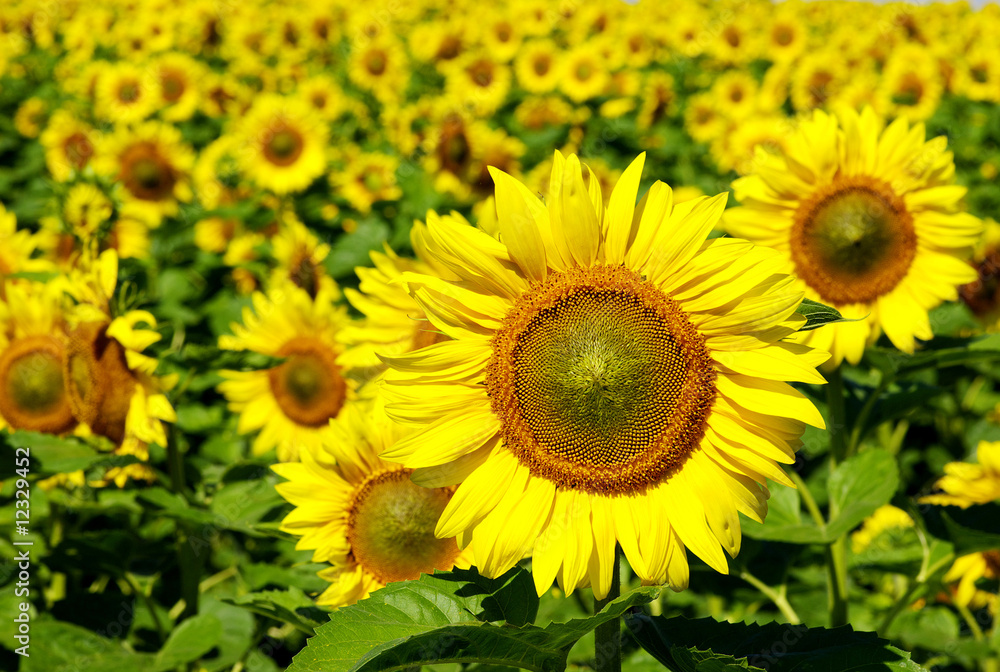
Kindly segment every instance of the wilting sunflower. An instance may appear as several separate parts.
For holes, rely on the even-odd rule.
[[[173,126],[157,122],[147,122],[133,128],[123,127],[102,139],[95,162],[95,171],[115,177],[123,185],[125,202],[146,214],[153,225],[157,225],[162,217],[176,215],[179,210],[179,202],[191,200],[190,172],[194,164],[194,153],[182,140],[180,131]]]
[[[72,172],[84,170],[95,152],[95,131],[86,124],[78,120],[66,110],[57,110],[52,116],[45,130],[41,135],[41,143],[45,149],[46,163],[53,178],[60,182],[68,180]]]
[[[923,124],[911,126],[901,118],[883,130],[882,122],[869,107],[861,114],[845,110],[840,125],[835,118],[820,111],[801,123],[789,140],[789,151],[781,156],[757,155],[755,173],[733,182],[734,193],[743,206],[726,211],[725,228],[734,235],[777,249],[787,261],[786,271],[796,273],[809,297],[837,307],[845,317],[858,319],[809,332],[804,342],[833,353],[832,366],[844,359],[855,364],[883,330],[897,348],[912,353],[916,338],[929,339],[933,337],[927,311],[942,301],[957,299],[957,286],[975,280],[975,272],[959,255],[974,244],[983,226],[978,219],[961,211],[960,202],[967,189],[954,184],[954,165],[943,136],[926,142]]]
[[[280,195],[303,190],[317,177],[324,172],[326,165],[325,153],[328,134],[327,126],[309,104],[302,100],[271,95],[258,98],[235,132],[237,138],[235,154],[244,173],[262,187]]]
[[[336,360],[342,349],[336,340],[338,331],[347,321],[346,310],[334,306],[332,295],[321,290],[314,301],[306,292],[290,284],[271,288],[267,295],[258,292],[253,295],[253,310],[244,309],[243,324],[232,324],[233,336],[220,336],[219,345],[222,349],[249,351],[284,359],[282,363],[267,369],[254,371],[220,371],[224,381],[218,387],[229,402],[229,409],[239,414],[238,431],[242,434],[260,430],[253,443],[253,454],[262,454],[276,447],[280,461],[294,461],[300,458],[300,449],[316,450],[325,442],[330,422],[354,395],[355,382],[347,378]]]
[[[60,302],[62,289],[54,283],[47,284],[23,282],[5,287],[5,300],[0,303],[0,429],[7,427],[57,434],[69,431],[75,424],[64,382],[63,368],[66,355],[66,326]]]
[[[302,537],[295,548],[313,550],[313,562],[329,562],[332,566],[318,574],[332,584],[316,599],[318,604],[334,607],[349,606],[390,582],[417,579],[421,574],[456,567],[468,568],[472,562],[469,548],[461,552],[454,538],[436,539],[434,531],[437,520],[454,493],[454,487],[422,487],[411,481],[412,470],[380,460],[378,454],[395,443],[408,432],[386,418],[385,413],[349,407],[330,425],[329,440],[324,442],[318,455],[302,452],[302,462],[272,465],[273,470],[289,481],[275,486],[280,494],[297,507],[283,519],[281,530]]]
[[[529,189],[502,172],[494,171],[499,237],[429,214],[425,254],[461,278],[456,283],[430,275],[405,273],[402,278],[432,324],[451,339],[387,361],[384,390],[390,417],[422,428],[382,453],[438,485],[461,484],[440,518],[436,534],[474,544],[478,569],[494,578],[531,552],[536,589],[542,593],[557,579],[566,593],[589,580],[598,598],[609,592],[617,542],[642,581],[682,588],[689,582],[685,546],[720,572],[728,571],[724,550],[735,557],[741,542],[739,511],[758,521],[766,514],[765,478],[790,483],[777,463],[790,463],[804,424],[824,425],[812,403],[783,380],[821,381],[814,368],[827,354],[782,341],[805,322],[796,312],[802,297],[791,277],[778,272],[782,260],[773,252],[735,239],[705,239],[725,207],[726,194],[674,206],[670,188],[658,181],[635,207],[643,156],[624,171],[606,206],[593,173],[585,184],[578,157],[555,154],[547,208]]]
[[[984,504],[1000,499],[1000,442],[981,441],[977,448],[977,463],[951,462],[944,466],[945,475],[934,486],[945,493],[921,497],[921,503],[967,508],[975,504]]]

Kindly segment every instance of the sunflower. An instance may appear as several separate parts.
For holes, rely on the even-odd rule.
[[[825,106],[829,100],[836,96],[849,79],[849,72],[840,57],[839,52],[829,49],[810,53],[798,61],[792,72],[790,82],[792,103],[795,110],[802,112]]]
[[[236,154],[241,170],[260,186],[277,194],[283,194],[304,190],[317,177],[323,173],[326,167],[327,126],[308,104],[301,100],[273,95],[266,95],[257,99],[247,115],[241,120],[235,132],[237,149]]]
[[[578,109],[557,95],[529,95],[514,109],[514,116],[518,123],[527,129],[536,130],[551,126],[562,126],[574,122],[579,118]]]
[[[1000,102],[1000,49],[993,44],[977,44],[971,48],[958,64],[952,86],[953,91],[957,94],[973,100]]]
[[[146,76],[142,69],[130,63],[119,62],[105,65],[100,72],[96,83],[94,111],[98,118],[116,124],[124,124],[142,121],[155,112],[160,101],[157,87],[152,79]]]
[[[684,112],[684,128],[694,140],[702,142],[710,142],[720,136],[727,129],[727,119],[719,112],[719,106],[714,96],[707,92],[693,95],[688,98],[686,108]]]
[[[384,103],[394,103],[401,98],[409,80],[410,71],[406,53],[401,43],[395,38],[386,36],[371,40],[352,51],[348,64],[348,75],[351,81],[359,87],[372,93],[376,98]]]
[[[561,57],[559,50],[555,43],[547,39],[534,39],[522,46],[514,62],[515,74],[519,85],[528,92],[542,94],[554,91],[559,85],[563,73]]]
[[[7,212],[4,206],[0,202],[0,299],[4,298],[5,287],[9,284],[20,281],[6,277],[15,273],[50,270],[48,263],[43,260],[32,258],[39,245],[39,239],[29,231],[24,229],[18,229],[16,217],[13,213]]]
[[[718,77],[710,89],[710,95],[714,96],[718,107],[724,111],[726,117],[732,120],[739,120],[750,116],[755,111],[758,87],[756,81],[750,73],[740,70],[730,70]]]
[[[331,423],[329,441],[322,443],[318,457],[303,451],[302,462],[272,465],[272,469],[287,480],[275,487],[282,496],[297,507],[282,520],[281,530],[300,537],[295,549],[313,550],[313,561],[332,565],[318,574],[331,584],[317,599],[318,604],[333,607],[349,606],[390,582],[416,579],[423,573],[471,566],[471,549],[460,550],[454,538],[439,539],[434,536],[435,523],[454,493],[454,487],[421,487],[411,480],[414,471],[381,460],[377,455],[404,437],[407,431],[387,419],[385,414],[345,407],[343,414]]]
[[[609,74],[605,63],[590,45],[584,44],[572,49],[565,55],[562,70],[559,79],[559,88],[568,97],[576,103],[581,103],[603,93],[609,81]]]
[[[489,117],[503,104],[511,85],[512,76],[510,68],[483,52],[471,53],[471,52],[438,67],[445,73],[445,95],[451,98],[455,103],[479,117]]]
[[[851,548],[854,555],[870,550],[877,539],[881,548],[892,548],[891,540],[902,531],[912,529],[915,525],[913,520],[903,509],[887,504],[878,508],[865,520],[860,528],[851,534]]]
[[[346,348],[338,361],[342,366],[373,369],[384,365],[379,356],[393,356],[417,350],[447,339],[446,335],[429,323],[419,303],[410,295],[399,281],[405,273],[433,274],[451,280],[457,280],[458,276],[450,273],[446,267],[425,258],[424,250],[426,234],[426,228],[418,222],[411,230],[410,239],[417,256],[413,258],[400,257],[387,247],[384,253],[372,251],[370,256],[375,268],[356,267],[355,271],[360,281],[359,289],[344,289],[345,296],[354,308],[364,315],[364,322],[344,327],[339,338]],[[464,226],[469,224],[456,213],[448,216]]]
[[[200,152],[192,174],[195,192],[202,206],[210,210],[248,200],[252,194],[252,188],[242,177],[239,166],[237,138],[231,135],[223,135],[211,143]]]
[[[268,369],[252,371],[220,371],[224,380],[218,387],[228,401],[230,410],[239,414],[238,431],[243,434],[261,430],[253,442],[253,452],[256,456],[277,447],[279,461],[294,461],[300,458],[302,448],[314,451],[325,442],[329,433],[329,423],[354,396],[355,382],[345,377],[345,371],[335,362],[342,349],[337,342],[338,331],[347,323],[346,310],[334,306],[331,294],[321,290],[314,300],[304,291],[293,285],[287,284],[274,287],[266,294],[258,292],[252,295],[253,310],[244,308],[243,324],[232,324],[233,335],[219,337],[219,348],[230,350],[247,351],[284,359],[282,363]]]
[[[481,23],[481,32],[480,39],[486,51],[498,62],[509,63],[519,51],[524,36],[517,23],[505,10],[491,12],[489,17]]]
[[[79,183],[70,188],[67,194],[63,208],[63,217],[65,221],[79,237],[86,238],[96,234],[101,225],[110,220],[113,214],[113,206],[111,201],[96,185],[85,183]]]
[[[675,84],[673,78],[667,73],[659,71],[652,71],[646,78],[643,84],[641,97],[642,103],[637,116],[637,125],[640,130],[648,130],[666,117],[672,116],[675,112],[676,95],[674,88]]]
[[[46,164],[53,178],[60,182],[67,181],[74,172],[82,171],[88,164],[95,152],[95,132],[91,127],[75,118],[70,112],[60,109],[54,113],[40,139],[45,150]]]
[[[794,128],[794,121],[782,115],[755,115],[750,118],[734,123],[729,131],[718,138],[711,145],[712,153],[720,169],[724,171],[735,170],[742,176],[753,172],[757,160],[756,149],[760,148],[770,155],[780,155],[789,149],[788,138]]]
[[[978,319],[986,324],[988,328],[994,329],[1000,325],[1000,224],[992,220],[987,220],[984,234],[978,243],[971,263],[977,274],[976,280],[959,288],[960,297]]]
[[[331,247],[325,243],[320,243],[316,235],[298,220],[292,212],[282,213],[280,230],[272,239],[272,253],[277,265],[271,276],[271,286],[278,286],[288,282],[303,290],[314,300],[321,292],[329,299],[340,299],[339,289],[324,267],[323,262],[329,253]]]
[[[940,71],[936,59],[923,48],[912,46],[894,51],[884,69],[878,95],[879,111],[888,116],[897,116],[904,117],[912,121],[922,121],[930,117],[938,107],[944,88]]]
[[[899,119],[886,128],[869,107],[860,114],[845,110],[841,121],[818,110],[788,139],[790,151],[774,158],[758,153],[755,172],[732,183],[736,197],[744,205],[726,212],[725,225],[730,234],[776,248],[787,261],[786,270],[796,274],[808,297],[838,308],[844,316],[855,320],[808,332],[804,342],[833,353],[832,366],[844,359],[855,364],[883,330],[897,348],[913,353],[916,338],[933,338],[927,311],[942,301],[957,299],[956,287],[975,279],[975,271],[958,257],[974,244],[983,226],[978,219],[961,211],[960,204],[966,188],[954,185],[954,165],[943,136],[925,143],[925,127]]]
[[[26,100],[18,109],[14,117],[14,125],[16,130],[23,136],[27,138],[36,138],[39,134],[46,123],[46,104],[42,99],[35,97],[31,97]]]
[[[123,185],[124,202],[146,213],[153,224],[157,225],[163,217],[175,216],[179,211],[179,202],[191,200],[190,172],[194,164],[194,153],[182,140],[180,131],[173,126],[153,121],[133,127],[122,127],[102,139],[95,162],[95,171],[114,177]]]
[[[402,197],[402,189],[397,185],[396,172],[399,168],[400,160],[395,156],[374,152],[355,151],[345,153],[345,166],[343,170],[331,173],[330,182],[338,194],[346,200],[355,209],[364,214],[369,213],[376,202],[395,201]]]
[[[297,91],[297,95],[308,103],[323,119],[332,120],[338,117],[344,110],[343,93],[333,79],[327,75],[317,75],[307,79],[300,84]]]
[[[158,57],[150,66],[159,85],[159,114],[162,119],[174,122],[184,121],[191,118],[200,105],[201,101],[200,83],[206,73],[206,67],[191,57],[181,53],[169,53]]]
[[[782,260],[771,251],[732,239],[704,240],[725,206],[726,194],[673,207],[670,188],[658,181],[635,207],[643,156],[622,173],[606,208],[595,177],[586,186],[578,157],[555,154],[547,208],[529,189],[501,171],[494,171],[499,237],[428,214],[426,255],[460,277],[456,283],[430,275],[404,273],[403,280],[434,326],[453,339],[389,359],[383,389],[390,417],[422,428],[386,450],[381,457],[417,469],[437,485],[461,483],[437,525],[438,537],[458,535],[460,545],[474,544],[479,571],[494,578],[531,552],[536,589],[542,593],[557,579],[566,593],[589,580],[598,599],[609,593],[617,542],[642,582],[688,585],[687,547],[720,572],[728,571],[723,549],[735,557],[741,540],[738,512],[760,521],[766,513],[765,478],[790,483],[776,462],[790,463],[804,424],[824,425],[812,403],[782,380],[822,381],[815,368],[827,355],[781,341],[805,322],[796,312],[802,296],[791,277],[776,272]]]
[[[921,498],[920,503],[967,508],[972,505],[989,503],[1000,499],[1000,442],[981,441],[977,448],[977,463],[951,462],[944,466],[945,475],[935,483],[935,487],[944,491],[944,494],[929,495]]]
[[[798,59],[807,46],[808,36],[806,26],[793,10],[782,11],[778,10],[766,26],[766,35],[764,47],[764,57],[775,63],[791,63]]]
[[[978,609],[984,606],[991,606],[995,615],[997,604],[997,596],[977,588],[976,584],[981,578],[994,582],[1000,577],[1000,551],[993,550],[989,551],[972,553],[957,558],[942,579],[946,583],[958,582],[951,600],[960,606]]]
[[[54,283],[46,284],[24,282],[5,286],[5,301],[0,302],[0,430],[6,427],[56,434],[67,432],[76,425],[67,395],[63,372],[66,353],[66,326],[61,304],[62,289]]]

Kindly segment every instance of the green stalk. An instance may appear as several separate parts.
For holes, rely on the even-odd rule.
[[[619,618],[615,618],[595,628],[595,654],[596,672],[621,672],[622,643],[621,638],[621,624]],[[621,576],[620,572],[621,556],[620,548],[616,544],[612,581],[608,595],[603,599],[595,600],[594,607],[594,614],[600,613],[605,606],[621,595]]]
[[[177,548],[181,587],[181,598],[184,602],[184,607],[178,619],[178,623],[198,613],[201,571],[201,562],[191,541],[193,527],[188,523],[178,520],[178,544]],[[177,446],[176,428],[171,428],[168,434],[167,448],[168,456],[168,465],[173,492],[185,496],[185,483],[183,467],[183,459]]]
[[[838,627],[847,624],[849,616],[846,546],[846,535],[842,535],[827,548],[827,558],[829,582],[829,595],[830,627]],[[845,398],[841,369],[839,366],[828,375],[827,396],[830,419],[831,453],[831,472],[848,457],[849,446],[845,440],[847,433]],[[839,513],[838,506],[831,498],[828,520],[834,520]],[[866,407],[872,404],[870,399]]]

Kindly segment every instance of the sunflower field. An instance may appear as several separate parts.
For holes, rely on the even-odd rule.
[[[5,0],[0,7],[0,670],[33,672],[393,672],[430,666],[443,672],[562,671],[1000,671],[1000,224],[1000,6],[813,1],[427,0]]]

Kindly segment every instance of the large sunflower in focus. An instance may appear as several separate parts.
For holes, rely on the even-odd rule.
[[[274,287],[268,294],[258,293],[253,294],[254,310],[244,309],[243,324],[232,324],[234,335],[220,337],[219,345],[221,349],[248,351],[283,359],[282,363],[267,369],[256,371],[220,371],[224,381],[218,386],[229,402],[229,409],[239,414],[238,432],[245,433],[260,430],[253,444],[253,454],[261,454],[277,447],[279,461],[299,460],[300,448],[318,450],[329,430],[329,421],[337,416],[354,391],[354,381],[348,380],[336,361],[341,349],[336,340],[338,331],[347,321],[345,309],[333,306],[334,290],[321,288],[314,300],[303,290],[290,283]]]
[[[756,172],[732,184],[741,207],[726,211],[725,226],[731,234],[777,249],[786,261],[783,271],[796,273],[807,296],[838,308],[845,317],[859,319],[808,332],[804,342],[833,353],[831,364],[859,361],[866,345],[874,342],[883,330],[898,349],[913,353],[916,338],[929,339],[933,337],[927,311],[945,300],[956,300],[958,286],[976,279],[975,271],[958,256],[974,244],[983,224],[976,218],[961,211],[960,202],[967,189],[954,184],[954,163],[943,136],[925,143],[925,127],[897,120],[884,130],[878,117],[868,107],[861,114],[845,111],[840,126],[835,118],[819,111],[802,123],[789,141],[789,150],[781,156],[758,155]]]
[[[439,516],[455,491],[453,487],[420,487],[411,481],[412,470],[380,460],[378,454],[408,433],[380,412],[374,413],[349,406],[331,425],[329,438],[316,455],[303,451],[301,463],[282,463],[271,468],[289,481],[276,486],[278,492],[297,507],[282,521],[281,530],[302,537],[295,548],[313,550],[314,562],[329,562],[332,566],[318,574],[332,584],[317,599],[318,604],[338,607],[352,604],[388,583],[419,578],[421,573],[470,566],[470,550],[460,551],[453,538],[437,539],[433,533]]]
[[[728,571],[724,550],[735,557],[741,541],[738,511],[758,521],[766,514],[765,478],[790,483],[776,463],[790,463],[804,424],[824,425],[813,404],[784,381],[822,381],[814,369],[827,355],[783,341],[805,322],[796,312],[802,297],[792,278],[779,272],[782,260],[774,252],[734,239],[705,240],[725,205],[726,195],[674,205],[670,188],[658,181],[635,207],[643,158],[626,169],[605,206],[598,179],[588,170],[586,183],[578,157],[555,154],[547,207],[531,191],[505,173],[494,171],[499,237],[429,214],[425,254],[461,278],[456,282],[408,272],[402,278],[432,324],[452,339],[388,360],[385,386],[388,414],[400,421],[421,425],[421,430],[388,448],[381,456],[418,470],[416,478],[439,485],[461,483],[442,515],[435,533],[475,545],[478,568],[494,578],[531,552],[536,589],[542,593],[556,578],[567,593],[589,581],[598,597],[608,595],[618,543],[641,580],[681,589],[689,583],[685,546],[717,570]]]

